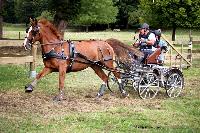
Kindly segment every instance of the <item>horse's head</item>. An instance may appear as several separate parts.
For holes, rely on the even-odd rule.
[[[26,35],[23,45],[27,51],[27,49],[31,49],[31,45],[35,43],[35,42],[40,40],[41,36],[40,35],[40,30],[39,32],[40,28],[38,25],[38,23],[36,19],[31,19],[30,17],[30,21],[31,25],[30,27],[26,29]]]

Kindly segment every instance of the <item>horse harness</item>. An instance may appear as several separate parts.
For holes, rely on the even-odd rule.
[[[55,50],[56,47],[60,45],[57,45],[48,52],[46,53],[42,53],[42,56],[43,60],[47,60],[53,58],[59,59],[62,60],[68,60],[70,61],[70,65],[69,65],[67,70],[71,71],[72,70],[72,66],[74,62],[77,62],[85,64],[94,64],[99,66],[105,69],[107,69],[104,65],[100,64],[100,61],[99,60],[95,61],[89,59],[84,55],[76,51],[75,46],[75,44],[70,40],[66,40],[68,41],[62,41],[58,43],[54,43],[56,44],[60,44],[61,48],[62,48],[61,52],[57,53]],[[65,55],[63,46],[64,42],[67,42],[69,45],[69,56]],[[112,60],[112,57],[111,56],[107,56],[102,59],[105,61]],[[75,60],[75,57],[79,57],[85,60],[86,61]],[[102,54],[101,49],[99,49],[99,50]],[[49,45],[47,44],[42,44],[45,45]]]

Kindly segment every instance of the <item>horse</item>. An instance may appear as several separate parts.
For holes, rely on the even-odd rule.
[[[88,40],[76,42],[67,41],[63,41],[59,32],[52,23],[45,19],[41,19],[38,21],[35,19],[30,19],[30,26],[27,30],[26,36],[23,44],[25,48],[30,48],[30,45],[34,44],[37,40],[41,43],[42,55],[44,67],[41,72],[38,73],[33,81],[25,86],[25,92],[32,92],[38,81],[43,77],[52,72],[59,72],[59,93],[55,96],[54,100],[59,101],[63,100],[64,92],[63,93],[64,87],[65,74],[71,72],[75,72],[80,71],[89,67],[91,67],[94,71],[100,78],[103,82],[98,92],[96,97],[99,98],[103,95],[106,88],[107,87],[108,77],[104,72],[103,69],[107,69],[113,72],[114,76],[118,79],[119,85],[119,90],[125,98],[129,94],[124,90],[120,76],[120,73],[116,71],[113,63],[114,61],[115,54],[112,47],[105,41],[97,40]]]

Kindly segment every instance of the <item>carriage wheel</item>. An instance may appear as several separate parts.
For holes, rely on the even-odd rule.
[[[138,91],[138,82],[140,81],[133,81],[132,84],[132,88],[136,91]]]
[[[109,72],[108,75],[108,87],[111,91],[112,90],[115,88],[115,89],[118,88],[119,88],[118,82],[117,79],[112,72]]]
[[[174,98],[179,96],[183,88],[184,84],[184,79],[182,74],[180,70],[176,69],[172,69],[167,76],[166,80],[166,84],[165,86],[166,92],[169,97]]]
[[[154,98],[157,94],[157,93],[159,90],[159,79],[157,75],[153,73],[144,73],[141,77],[138,84],[138,91],[140,98],[145,99],[150,99]]]

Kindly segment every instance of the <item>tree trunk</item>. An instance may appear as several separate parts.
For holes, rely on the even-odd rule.
[[[3,21],[3,17],[1,15],[0,18],[0,39],[2,39],[3,35],[3,26],[2,25]]]
[[[67,24],[65,20],[60,20],[60,21],[57,27],[58,31],[61,33],[61,37],[64,41],[64,33],[67,26]]]
[[[63,16],[62,13],[58,12],[58,14],[57,12],[54,18],[54,24],[58,30],[61,34],[61,39],[64,39],[64,33],[67,26],[67,22],[64,20],[62,16]]]
[[[90,26],[86,25],[86,31],[88,34],[89,27]]]
[[[3,35],[3,18],[1,14],[3,6],[3,0],[0,0],[0,39],[2,39]]]
[[[175,41],[176,37],[176,26],[173,26],[172,35],[172,41]]]

